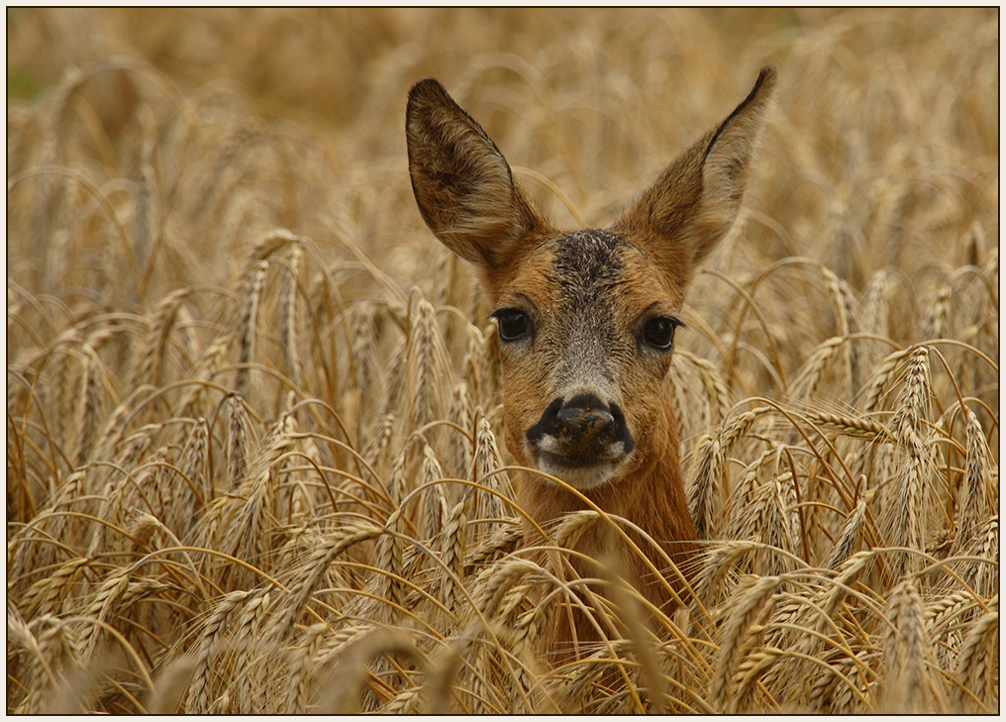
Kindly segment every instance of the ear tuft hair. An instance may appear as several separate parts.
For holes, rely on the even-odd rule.
[[[513,178],[509,165],[489,136],[449,95],[440,83],[433,79],[425,79],[414,85],[410,92],[406,116],[406,130],[411,181],[419,209],[427,225],[447,247],[463,258],[489,268],[499,268],[528,235],[537,230],[547,228],[548,224]]]

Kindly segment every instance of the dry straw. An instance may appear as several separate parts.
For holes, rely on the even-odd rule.
[[[642,712],[989,713],[999,708],[999,473],[998,14],[987,9],[849,10],[224,9],[156,10],[19,8],[8,12],[8,301],[7,712],[12,713],[630,713]],[[779,68],[779,109],[767,126],[737,225],[692,283],[668,378],[679,423],[685,481],[702,553],[680,567],[690,583],[675,614],[649,608],[614,576],[579,580],[568,556],[577,537],[606,519],[589,509],[546,524],[540,549],[528,549],[507,447],[492,301],[425,229],[409,184],[402,126],[407,89],[424,74],[435,74],[488,129],[540,206],[561,225],[603,225],[747,88],[755,69],[769,61]],[[575,610],[602,640],[576,659],[548,654],[555,631]]]

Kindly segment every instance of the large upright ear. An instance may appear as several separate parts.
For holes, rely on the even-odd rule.
[[[418,207],[427,225],[447,247],[461,257],[487,268],[496,268],[504,264],[511,253],[528,236],[548,229],[548,223],[513,178],[509,165],[488,135],[448,94],[441,84],[432,78],[417,83],[410,91],[406,119],[406,131],[411,180]]]
[[[748,167],[766,111],[770,107],[777,74],[772,66],[761,70],[752,92],[721,124],[707,133],[671,163],[660,177],[611,228],[642,245],[682,287],[690,280],[696,263],[706,256],[729,229],[737,216],[745,187]]]

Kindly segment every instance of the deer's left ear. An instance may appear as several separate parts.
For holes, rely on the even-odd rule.
[[[771,105],[777,73],[772,66],[761,70],[752,92],[721,124],[707,133],[671,163],[661,176],[613,226],[613,230],[634,240],[654,255],[657,260],[676,281],[683,285],[690,280],[695,265],[708,254],[729,229],[737,216],[745,187],[749,162],[767,110]]]

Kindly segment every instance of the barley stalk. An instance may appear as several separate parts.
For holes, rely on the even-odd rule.
[[[403,556],[403,542],[401,538],[401,528],[402,510],[398,509],[389,516],[385,530],[378,540],[376,556],[376,565],[385,572],[376,577],[376,595],[386,602],[381,605],[379,613],[384,621],[391,623],[397,622],[403,603],[402,575],[404,567]]]
[[[444,564],[444,570],[441,576],[441,601],[448,610],[453,610],[458,602],[458,591],[455,587],[455,580],[464,581],[464,569],[467,519],[466,510],[466,501],[462,500],[453,506],[447,518],[440,540],[442,560]]]
[[[863,402],[861,406],[862,413],[870,413],[876,410],[883,394],[884,388],[898,366],[904,359],[913,353],[913,348],[906,349],[892,353],[886,357],[874,373],[870,385],[866,388]]]
[[[426,487],[422,494],[423,504],[423,511],[420,518],[421,523],[419,530],[420,536],[425,539],[431,539],[440,533],[450,512],[444,483],[435,483],[444,478],[444,474],[440,463],[432,449],[428,443],[423,443],[423,451],[421,484]]]
[[[118,606],[130,583],[130,569],[126,567],[117,570],[106,579],[85,612],[85,617],[91,617],[100,622],[107,621],[112,606]],[[81,647],[84,659],[91,660],[102,632],[102,627],[96,624],[90,624],[85,629]]]
[[[213,498],[207,466],[210,447],[208,425],[205,418],[200,417],[193,426],[180,456],[179,467],[184,478],[178,480],[171,506],[172,514],[169,525],[180,531],[179,536],[185,537],[198,511],[205,502]]]
[[[415,429],[439,417],[443,413],[444,403],[440,385],[434,381],[444,376],[448,369],[447,354],[437,321],[435,309],[429,302],[414,294],[410,302],[409,317],[411,326],[405,354],[406,359],[409,406],[408,417]]]
[[[890,336],[890,314],[888,296],[889,277],[886,270],[881,269],[875,272],[864,290],[860,306],[859,325],[864,332],[883,337]],[[879,341],[865,338],[860,345],[861,351],[857,358],[860,368],[856,375],[862,378],[866,370],[874,366],[878,357],[884,352],[884,345]]]
[[[923,531],[925,527],[931,471],[931,457],[925,441],[928,432],[923,424],[929,417],[928,349],[922,347],[912,355],[893,424],[894,433],[899,442],[903,456],[897,476],[888,489],[885,499],[884,526],[887,544],[896,547],[905,547],[924,551]],[[909,570],[918,566],[919,560],[917,556],[897,551],[892,557],[893,575],[896,580]]]
[[[257,333],[256,327],[259,303],[264,284],[268,264],[267,260],[260,260],[246,277],[245,286],[237,309],[238,315],[237,329],[238,351],[237,361],[239,367],[236,373],[234,388],[239,395],[247,398],[249,394],[249,370],[246,366],[256,358],[255,344]]]
[[[69,631],[68,623],[48,615],[37,617],[35,636],[38,641],[39,663],[36,667],[34,683],[29,687],[29,693],[18,710],[19,713],[37,714],[52,711],[53,698],[81,668],[81,654],[78,646]]]
[[[896,586],[889,599],[885,612],[891,624],[884,631],[884,654],[888,669],[888,676],[885,706],[888,710],[904,713],[917,713],[928,711],[927,696],[927,659],[928,641],[926,637],[924,621],[924,610],[921,598],[913,580],[907,580]]]
[[[730,713],[736,713],[735,673],[741,660],[755,645],[772,609],[772,599],[781,581],[778,577],[749,578],[740,584],[733,595],[740,598],[724,624],[722,641],[717,655],[716,670],[712,687],[712,701],[722,709]]]
[[[144,705],[150,714],[168,715],[180,713],[184,694],[186,690],[194,668],[193,661],[184,659],[176,659],[166,665],[158,674],[155,679],[155,685]]]
[[[792,398],[796,399],[812,397],[822,377],[824,370],[834,355],[841,350],[849,348],[844,336],[838,336],[829,339],[818,346],[810,356],[804,367],[800,371],[792,386]]]
[[[826,285],[832,300],[838,322],[838,335],[843,338],[847,338],[853,329],[853,320],[857,315],[857,305],[848,284],[827,267],[823,266],[818,267],[824,277]],[[857,390],[858,380],[855,376],[856,361],[853,343],[847,342],[842,345],[843,365],[843,384],[847,392],[848,398],[852,398]]]
[[[942,283],[929,305],[929,311],[925,320],[923,334],[924,338],[943,338],[949,336],[951,315],[951,309],[953,305],[953,287],[947,283]]]
[[[65,601],[70,593],[71,588],[79,578],[81,573],[92,561],[87,558],[77,558],[69,560],[62,564],[50,576],[39,579],[24,592],[20,606],[25,610],[24,614],[28,619],[32,619],[44,616],[59,616]]]
[[[300,385],[302,363],[299,355],[298,330],[299,326],[298,315],[298,283],[302,274],[303,258],[303,249],[298,243],[292,247],[289,266],[283,276],[283,287],[281,291],[280,334],[280,342],[289,376],[294,385]]]
[[[709,420],[710,424],[718,424],[723,422],[729,413],[731,396],[726,383],[715,365],[707,360],[683,350],[676,351],[675,357],[685,360],[696,369],[707,396],[709,409],[715,412]]]
[[[330,684],[318,703],[321,713],[352,714],[360,711],[359,699],[370,671],[366,662],[372,657],[387,653],[409,654],[419,658],[421,655],[406,635],[400,632],[380,630],[368,632],[357,636],[342,655],[336,669],[331,676]]]
[[[214,703],[211,697],[213,684],[210,678],[212,673],[210,666],[211,657],[218,648],[225,631],[229,616],[243,603],[258,596],[262,592],[245,591],[241,590],[228,593],[215,605],[204,626],[195,652],[193,677],[185,703],[186,714],[197,713],[209,713]]]
[[[82,466],[90,456],[93,441],[97,430],[102,409],[102,395],[100,394],[102,370],[97,356],[89,346],[83,346],[86,351],[83,363],[84,367],[78,404],[77,421],[77,433],[74,446],[75,450],[76,467]]]
[[[983,598],[989,598],[997,593],[999,576],[997,567],[999,560],[999,516],[993,516],[982,524],[976,531],[972,542],[964,550],[964,556],[984,560],[962,562],[959,566],[961,576],[965,584]]]
[[[310,626],[306,629],[304,635],[298,639],[296,647],[292,654],[290,664],[290,676],[287,693],[286,714],[305,714],[308,709],[309,686],[314,668],[314,658],[318,653],[323,637],[330,627],[325,623],[319,623]]]
[[[364,451],[363,455],[371,468],[381,469],[383,460],[391,441],[395,419],[393,415],[388,414],[384,416],[377,428],[371,435],[371,439],[367,447]]]
[[[497,560],[513,552],[524,538],[524,533],[522,525],[515,521],[501,527],[490,537],[485,538],[478,546],[472,548],[465,560],[465,569],[478,568],[492,561]]]
[[[168,343],[174,324],[182,303],[191,290],[184,287],[171,293],[158,302],[153,311],[153,319],[142,348],[139,354],[132,384],[133,388],[148,383],[159,386]]]
[[[725,495],[722,482],[722,470],[725,454],[718,438],[706,436],[698,443],[699,454],[692,482],[689,487],[689,508],[694,521],[698,538],[703,539],[715,538],[720,525],[722,499]]]
[[[475,417],[475,412],[466,382],[460,381],[453,386],[449,403],[448,418],[460,428],[469,429],[474,427]],[[449,473],[454,477],[466,477],[472,468],[474,445],[471,438],[466,434],[455,433],[450,436]]]
[[[227,476],[230,488],[236,488],[244,477],[247,468],[248,442],[248,419],[241,395],[234,394],[228,397],[227,407],[229,416],[227,454]]]
[[[756,552],[761,548],[761,544],[749,541],[727,541],[708,546],[702,560],[702,564],[694,585],[699,599],[707,606],[716,608],[720,596],[723,592],[723,586],[737,560],[745,554]]]
[[[333,561],[344,551],[356,543],[379,536],[384,532],[381,528],[370,525],[347,525],[327,538],[313,550],[310,557],[299,570],[291,590],[291,597],[276,614],[265,637],[275,643],[279,643],[291,630],[298,616]]]
[[[890,433],[884,425],[866,417],[844,415],[826,411],[812,410],[803,414],[814,423],[816,427],[822,430],[834,431],[847,436],[860,438],[870,441],[890,441]]]
[[[999,626],[998,603],[997,595],[990,606],[990,611],[976,620],[962,645],[957,665],[956,677],[963,687],[958,692],[958,703],[962,709],[984,711],[993,709],[997,702],[999,688],[998,681]],[[971,691],[975,696],[975,701],[963,691]],[[975,704],[984,705],[985,710]]]
[[[515,558],[496,566],[485,579],[481,580],[477,591],[476,604],[485,617],[492,617],[501,601],[506,597],[506,593],[526,575],[539,573],[539,566],[528,560]]]
[[[475,432],[475,449],[472,474],[472,479],[482,484],[495,493],[488,493],[476,489],[474,514],[475,518],[491,520],[506,518],[512,514],[511,509],[506,506],[503,499],[514,499],[515,494],[509,474],[497,472],[504,465],[492,427],[480,408],[476,408],[475,416],[478,420]],[[484,534],[488,536],[496,533],[499,528],[499,523],[494,521],[485,525]]]
[[[265,661],[270,659],[272,650],[269,645],[262,645],[261,640],[262,632],[270,611],[271,592],[265,591],[250,598],[242,608],[236,622],[231,644],[235,652],[234,666],[238,672],[235,676],[237,683],[234,688],[235,713],[259,713],[269,709],[268,704],[272,675],[273,665],[267,665]]]
[[[849,514],[843,527],[841,535],[834,545],[824,566],[829,569],[838,569],[852,554],[859,539],[868,506],[866,497],[862,497],[858,501],[854,510]]]
[[[987,459],[989,455],[984,434],[976,416],[970,409],[965,409],[966,445],[965,471],[960,497],[956,538],[953,546],[957,551],[973,538],[981,520],[990,512],[987,502]]]
[[[221,335],[202,351],[195,368],[191,373],[192,378],[206,381],[214,375],[229,347],[232,339],[227,335]],[[181,410],[180,415],[192,415],[197,416],[202,414],[202,400],[205,393],[205,386],[198,384],[186,391],[179,406]]]

